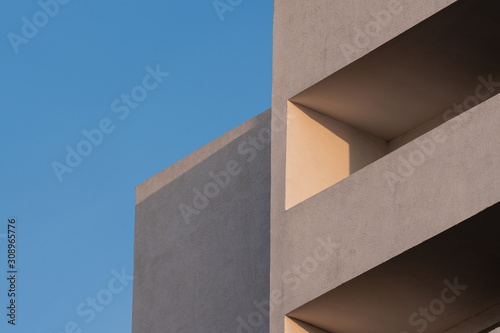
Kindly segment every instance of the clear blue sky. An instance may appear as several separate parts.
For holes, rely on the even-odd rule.
[[[102,333],[131,332],[132,286],[126,277],[121,283],[114,275],[131,275],[133,270],[134,187],[218,136],[271,107],[272,1],[242,1],[219,16],[210,0],[183,1],[163,0],[60,1],[59,8],[45,6],[48,14],[38,13],[43,9],[37,1],[0,1],[1,56],[0,67],[0,153],[2,158],[0,180],[0,332],[42,333],[83,332]],[[17,217],[16,327],[7,324],[8,289],[7,272],[7,219]],[[83,130],[93,133],[94,144],[78,143],[86,139]],[[67,160],[68,150],[88,155]],[[91,298],[99,298],[106,306],[87,304]],[[109,131],[100,136],[93,128]]]

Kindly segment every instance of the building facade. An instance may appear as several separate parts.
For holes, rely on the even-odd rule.
[[[275,0],[274,25],[272,108],[220,137],[137,187],[133,319],[133,333],[173,332],[246,333],[285,333],[494,332],[500,324],[500,96],[500,44],[500,2],[492,0],[425,1],[383,0]]]

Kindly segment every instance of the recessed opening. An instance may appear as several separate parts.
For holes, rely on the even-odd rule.
[[[391,40],[368,54],[291,98],[288,104],[286,191],[286,208],[290,208],[421,135],[494,96],[500,92],[500,43],[500,2],[493,0],[460,0]]]
[[[456,330],[464,332],[488,332],[499,325],[493,325],[500,321],[500,267],[498,263],[500,252],[498,215],[500,217],[500,202],[474,216],[393,258],[286,314],[292,320],[309,325],[303,327],[304,331],[296,332],[309,332],[306,327],[315,327],[327,332],[358,332],[369,333],[392,332],[414,332],[441,333],[465,323],[474,329]],[[470,320],[476,318],[480,313],[483,318],[471,324]]]

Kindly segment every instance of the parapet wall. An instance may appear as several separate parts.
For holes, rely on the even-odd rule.
[[[135,264],[133,315],[133,333],[198,332],[216,333],[225,332],[236,332],[239,326],[245,327],[260,319],[262,332],[268,331],[268,314],[257,313],[259,318],[252,317],[248,323],[248,314],[255,312],[255,301],[266,300],[269,292],[270,164],[270,109],[229,132],[139,185],[136,190]]]

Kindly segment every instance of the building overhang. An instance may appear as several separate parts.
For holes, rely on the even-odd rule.
[[[367,333],[415,331],[433,333],[444,332],[467,321],[471,318],[496,308],[493,324],[497,324],[500,317],[500,245],[497,238],[500,234],[500,224],[498,220],[500,213],[500,202],[484,211],[414,247],[298,308],[287,315],[327,331],[348,333],[361,332]],[[483,320],[484,329],[489,328],[488,320]]]
[[[498,59],[500,52],[500,2],[493,0],[462,0],[449,6],[384,44],[371,52],[291,98],[290,101],[304,106],[387,141],[393,140],[426,122],[442,114],[455,105],[460,108],[463,103],[470,108],[498,93],[498,82],[494,88],[486,83],[491,80],[500,82],[500,63]],[[365,29],[358,31],[353,40],[354,44],[345,44],[340,46],[346,55],[356,55],[355,50],[368,40],[376,35],[377,31],[367,25]]]

